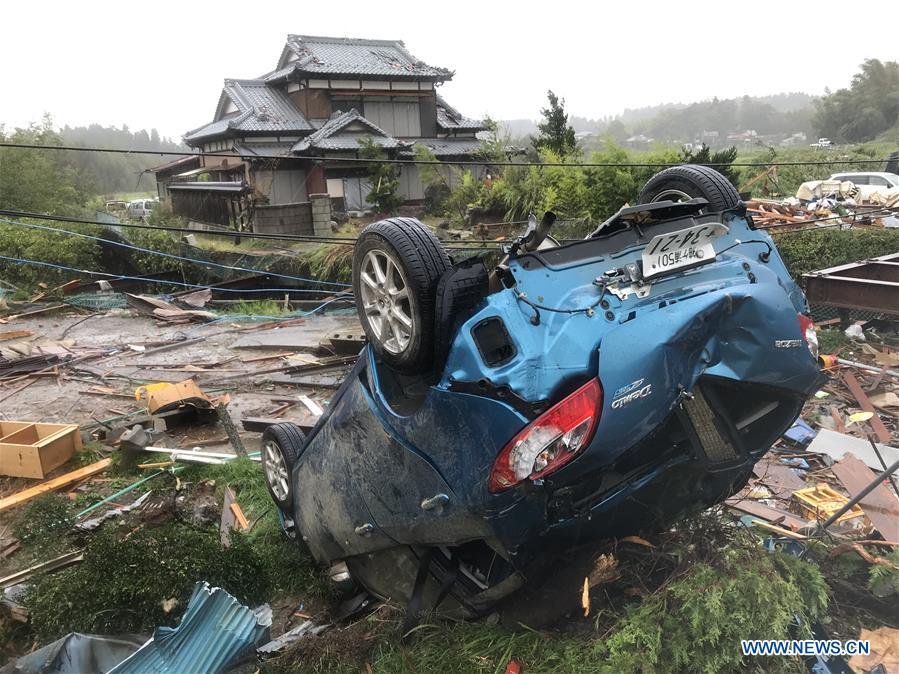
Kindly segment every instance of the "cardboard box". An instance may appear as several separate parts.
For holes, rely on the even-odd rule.
[[[18,421],[0,421],[0,474],[11,476],[43,479],[49,472],[69,461],[82,444],[78,425],[22,422]]]

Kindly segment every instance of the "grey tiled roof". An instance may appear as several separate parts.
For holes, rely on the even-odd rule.
[[[197,139],[218,135],[225,132],[229,129],[230,122],[239,116],[239,112],[224,116],[219,120],[208,123],[202,126],[187,132],[184,136],[184,140],[188,142]]]
[[[454,108],[447,103],[441,96],[436,95],[437,123],[442,129],[449,130],[472,130],[477,131],[485,129],[483,121],[469,118],[463,116]]]
[[[189,132],[184,136],[185,142],[222,134],[230,130],[250,132],[288,133],[309,131],[314,129],[282,90],[268,86],[264,80],[230,80],[225,80],[224,93],[238,108],[238,112],[227,115],[221,119]]]
[[[369,138],[377,144],[385,148],[391,148],[400,147],[402,143],[365,118],[355,108],[348,111],[337,114],[315,132],[297,142],[293,147],[293,152],[300,153],[313,149],[324,150],[359,150],[359,140],[363,138]],[[359,133],[358,131],[344,132],[345,128],[354,122],[361,124],[368,129],[368,133]]]
[[[453,72],[447,69],[428,65],[416,58],[407,51],[402,41],[394,40],[378,40],[288,35],[285,50],[295,55],[296,59],[264,77],[268,81],[283,77],[294,71],[311,75],[344,75],[445,81],[452,78]]]
[[[481,142],[476,138],[417,138],[413,142],[423,145],[431,150],[436,157],[463,156],[470,156],[474,159],[481,148]],[[414,151],[413,147],[400,152],[404,156],[414,156]]]

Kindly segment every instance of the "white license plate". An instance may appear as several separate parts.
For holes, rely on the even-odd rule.
[[[681,268],[694,266],[713,261],[716,255],[712,241],[728,231],[725,225],[718,223],[709,223],[655,236],[650,241],[642,252],[643,272],[644,278],[649,278]]]

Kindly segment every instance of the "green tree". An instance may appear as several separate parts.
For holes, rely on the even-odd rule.
[[[369,203],[374,204],[379,213],[391,215],[396,213],[399,207],[403,203],[403,199],[398,193],[400,182],[399,178],[400,172],[397,165],[383,162],[372,162],[369,166],[369,172],[372,188],[366,198]],[[386,159],[386,154],[382,147],[368,136],[359,141],[360,149],[359,155],[364,159]]]
[[[573,127],[568,124],[568,117],[564,108],[564,99],[560,100],[553,90],[547,92],[549,107],[541,110],[543,121],[538,124],[540,134],[533,142],[535,148],[541,151],[549,150],[560,156],[573,154],[576,148],[575,132]]]
[[[76,169],[72,163],[71,153],[23,148],[0,148],[0,206],[8,209],[74,215],[80,213],[91,192],[89,182],[83,173]],[[8,134],[0,132],[0,139],[6,142],[39,145],[62,145],[61,137],[53,128],[52,119],[46,114],[40,124],[32,124],[26,129],[19,128]]]
[[[882,62],[877,59],[868,59],[861,65],[860,70],[853,78],[850,87],[830,93],[816,102],[816,112],[813,118],[813,124],[818,135],[842,142],[862,142],[870,140],[899,124],[899,65],[896,61]]]
[[[738,149],[734,146],[723,150],[712,152],[709,146],[703,145],[696,151],[683,148],[681,151],[681,156],[683,163],[705,165],[710,166],[722,174],[736,187],[739,181],[739,177],[736,169],[730,165],[736,160]]]

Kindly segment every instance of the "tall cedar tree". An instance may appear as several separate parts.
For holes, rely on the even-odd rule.
[[[547,93],[550,107],[540,110],[544,120],[538,124],[540,135],[532,142],[538,150],[550,150],[562,157],[573,153],[576,148],[575,131],[568,123],[568,117],[564,108],[564,99],[560,100],[551,89]]]

